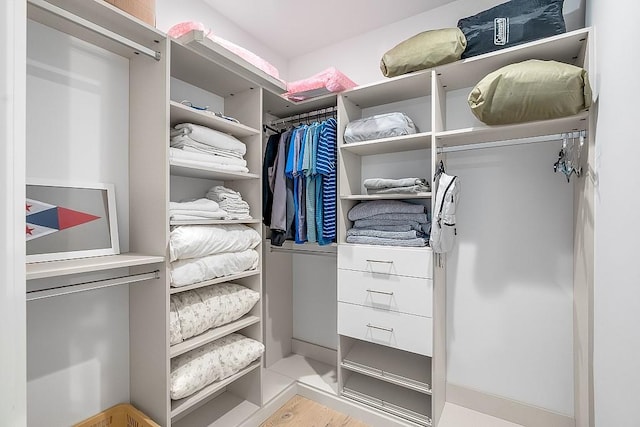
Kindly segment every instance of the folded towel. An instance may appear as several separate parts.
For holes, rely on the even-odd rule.
[[[228,158],[243,159],[243,154],[230,150],[222,149],[210,146],[196,141],[185,135],[186,136],[176,136],[171,138],[170,143],[171,147],[183,149],[189,147],[191,151],[215,155],[222,157]]]
[[[380,231],[401,232],[413,230],[412,229],[411,225],[374,225],[368,226],[354,227],[353,230],[375,230]],[[362,221],[364,220],[359,220]],[[360,221],[355,221],[358,222]],[[416,230],[419,231],[421,230]]]
[[[374,237],[356,236],[347,236],[346,241],[347,243],[364,244],[375,245],[392,246],[415,247],[422,247],[427,246],[428,240],[422,238],[408,239],[404,240],[400,239],[391,239]]]
[[[206,156],[215,158],[215,161],[224,164],[237,165],[247,167],[247,162],[242,158],[238,158],[223,156],[214,153],[204,152],[189,146],[185,146],[182,150],[185,158],[191,158],[197,160],[201,159],[201,156]]]
[[[214,186],[208,190],[207,194],[207,198],[219,202],[223,200],[229,199],[242,200],[242,195],[238,192],[226,187],[222,186]]]
[[[234,165],[222,164],[217,162],[203,161],[197,161],[173,156],[170,151],[170,160],[177,162],[182,166],[186,166],[196,168],[209,169],[223,171],[244,173],[248,173],[248,168],[240,166]],[[170,148],[172,150],[181,151],[181,150]]]
[[[348,219],[353,221],[370,217],[377,214],[396,213],[425,213],[425,206],[416,204],[409,203],[397,200],[376,200],[374,201],[362,202],[354,206],[348,213]]]
[[[170,219],[174,221],[187,221],[208,220],[223,219],[227,219],[229,215],[227,212],[221,210],[216,212],[188,211],[178,211],[181,213],[176,213],[170,212]]]
[[[214,147],[234,151],[243,155],[246,154],[246,145],[234,137],[207,127],[189,123],[183,123],[175,126],[175,129],[182,131],[183,135],[187,135],[192,139],[199,142]]]
[[[361,229],[353,228],[348,230],[347,231],[347,236],[353,236],[374,237],[405,240],[419,238],[424,237],[424,233],[414,230],[398,232],[390,231],[386,231],[367,229]]]
[[[428,181],[423,178],[406,178],[396,179],[374,178],[370,178],[364,180],[363,184],[365,188],[370,189],[379,189],[401,187],[410,187],[416,185],[428,185]]]
[[[410,222],[424,223],[429,221],[426,213],[416,213],[412,214],[404,213],[396,213],[394,214],[380,214],[371,216],[363,219],[376,220],[389,220],[405,222],[405,223]]]
[[[377,188],[367,188],[367,194],[413,194],[430,191],[430,187],[425,185],[412,185],[414,186],[402,187],[396,187],[376,189]]]
[[[382,226],[409,226],[412,230],[422,231],[421,223],[414,221],[410,221],[400,220],[396,221],[392,220],[368,219],[363,219],[361,220],[356,220],[353,225],[354,228],[374,228],[378,229]]]
[[[185,210],[189,210],[212,211],[212,212],[220,210],[219,204],[211,199],[201,198],[196,200],[184,202],[169,202],[169,210],[172,211]]]

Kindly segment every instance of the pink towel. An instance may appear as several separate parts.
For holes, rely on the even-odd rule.
[[[230,51],[269,75],[279,80],[279,73],[278,69],[267,61],[252,52],[229,41],[213,34],[211,30],[206,28],[202,22],[190,21],[176,24],[169,29],[168,35],[175,38],[178,38],[189,32],[194,30],[203,31],[206,37]]]
[[[341,92],[352,88],[358,85],[345,75],[333,67],[331,67],[306,79],[287,83],[288,92],[283,95],[292,101],[299,101],[310,98],[319,96],[333,92]]]

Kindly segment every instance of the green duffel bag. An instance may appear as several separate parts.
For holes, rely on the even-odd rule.
[[[553,61],[530,60],[508,65],[487,75],[475,86],[469,95],[468,102],[474,115],[481,121],[490,125],[501,125],[559,118],[574,115],[590,107],[591,103],[591,91],[586,70],[572,65]]]
[[[460,28],[451,28],[425,31],[405,40],[385,53],[381,59],[380,66],[382,73],[387,77],[392,77],[437,66],[459,60],[466,47],[466,39]]]

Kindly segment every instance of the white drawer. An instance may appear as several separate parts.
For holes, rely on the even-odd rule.
[[[432,317],[432,279],[377,274],[368,272],[338,269],[338,301],[346,302],[376,308],[428,317]]]
[[[342,302],[338,302],[338,333],[358,339],[428,356],[432,356],[432,318],[417,316],[385,310],[381,310]]]
[[[339,269],[343,269],[361,271],[367,271],[378,274],[391,275],[399,275],[432,279],[432,251],[428,248],[405,248],[382,246],[341,244],[338,248],[338,253],[337,264]]]

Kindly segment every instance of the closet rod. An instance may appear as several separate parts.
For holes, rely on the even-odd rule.
[[[313,255],[334,257],[338,254],[334,251],[314,250],[302,249],[290,248],[286,248],[274,246],[270,246],[270,251],[275,252],[295,254],[304,255]]]
[[[159,269],[152,272],[136,274],[108,279],[92,281],[75,284],[65,285],[47,289],[34,291],[27,291],[25,300],[30,301],[59,296],[80,292],[133,283],[153,279],[159,279]]]
[[[325,115],[331,114],[333,117],[338,110],[337,106],[334,106],[303,113],[298,114],[288,117],[274,120],[269,123],[273,126],[280,124],[284,124],[290,122],[296,122],[303,121],[310,118],[319,117]]]
[[[580,133],[585,131],[575,131],[571,132],[567,132],[562,134],[555,134],[531,137],[498,141],[464,145],[448,147],[441,147],[437,149],[438,153],[443,153],[463,151],[492,148],[501,147],[543,142],[552,142],[556,141],[561,142],[565,134]]]
[[[136,52],[141,53],[159,61],[161,56],[160,52],[155,51],[120,35],[83,18],[71,13],[66,10],[51,4],[43,0],[28,0],[28,3],[34,6],[53,14],[87,29],[102,36],[132,49]]]

